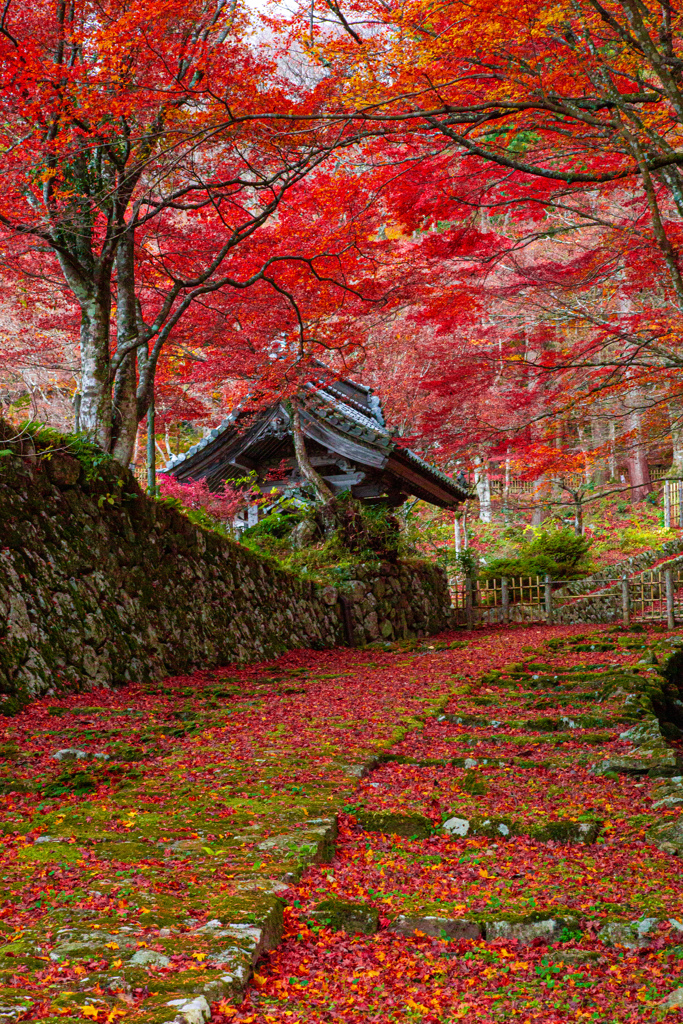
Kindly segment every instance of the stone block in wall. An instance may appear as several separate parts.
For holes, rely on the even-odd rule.
[[[343,592],[352,602],[356,603],[360,602],[364,599],[366,591],[363,583],[359,580],[352,580],[343,585]]]
[[[371,641],[376,640],[379,636],[379,626],[376,612],[371,610],[363,619],[363,628],[367,638]]]

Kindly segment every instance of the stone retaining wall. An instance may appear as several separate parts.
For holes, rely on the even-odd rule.
[[[601,584],[614,580],[619,579],[624,575],[630,576],[636,572],[645,570],[663,559],[677,555],[683,551],[683,537],[677,536],[666,542],[660,548],[643,552],[629,557],[579,580],[571,581],[562,588],[562,593],[579,595],[588,593],[599,589]]]
[[[0,461],[0,711],[10,712],[30,698],[54,691],[121,684],[237,661],[268,658],[295,647],[322,647],[434,633],[451,625],[452,612],[445,575],[436,565],[415,562],[359,566],[354,580],[338,589],[305,581],[222,536],[196,526],[176,510],[143,494],[132,476],[108,460],[90,471],[70,455],[59,453],[47,459],[24,439],[22,446],[3,440]]]
[[[611,622],[621,620],[622,616],[622,597],[621,582],[619,581],[596,593],[575,600],[567,604],[556,604],[553,610],[553,619],[556,624],[589,623]],[[677,569],[683,566],[683,555],[669,559],[654,569],[645,569],[630,579],[633,583],[639,580],[648,581],[662,573],[665,568]],[[654,559],[648,563],[653,566]]]

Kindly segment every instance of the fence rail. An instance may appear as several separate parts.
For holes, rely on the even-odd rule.
[[[604,580],[599,589],[591,594],[577,595],[566,592],[564,588],[570,581],[537,576],[480,580],[465,579],[456,583],[452,590],[456,621],[471,628],[478,623],[543,622],[548,624],[583,620],[578,615],[585,611],[587,621],[611,621],[620,619],[627,625],[636,620],[664,621],[670,629],[683,620],[683,565],[643,572],[636,578],[621,577]]]

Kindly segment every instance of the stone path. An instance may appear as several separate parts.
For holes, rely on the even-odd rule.
[[[438,712],[459,682],[448,674],[414,670],[423,652],[443,651],[448,659],[460,658],[461,639],[408,644],[390,651],[291,652],[273,663],[195,673],[149,685],[45,699],[0,722],[0,877],[3,883],[0,905],[0,1019],[110,1020],[131,1015],[147,1021],[195,1024],[209,1018],[211,1002],[240,998],[256,961],[281,938],[283,896],[308,864],[333,856],[337,809],[351,798],[364,762],[389,745],[421,716]]]
[[[683,774],[680,733],[671,719],[683,720],[680,690],[660,675],[672,646],[661,637],[657,667],[642,635],[604,634],[583,639],[550,641],[522,662],[485,674],[370,765],[342,818],[334,862],[308,871],[288,899],[285,942],[261,966],[244,1004],[217,1007],[217,1020],[270,1022],[367,1021],[642,1021],[683,1018],[683,875],[677,855],[683,854]],[[670,681],[683,680],[682,654],[669,670]],[[624,665],[624,650],[633,650],[637,665]]]
[[[668,681],[659,673],[672,648],[665,634],[618,633],[563,627],[483,631],[365,651],[292,652],[274,663],[198,674],[148,686],[44,700],[4,723],[0,753],[3,903],[0,907],[0,1020],[107,1021],[126,1018],[151,1024],[367,1022],[653,1020],[682,1014],[683,878],[676,855],[683,852],[681,743],[675,721],[683,723],[675,664]]]

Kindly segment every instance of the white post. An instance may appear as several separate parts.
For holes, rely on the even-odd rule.
[[[460,555],[462,548],[460,525],[459,519],[456,514],[454,517],[454,530],[455,552],[456,556]]]
[[[671,499],[670,482],[668,479],[664,481],[664,525],[666,529],[671,529]]]

